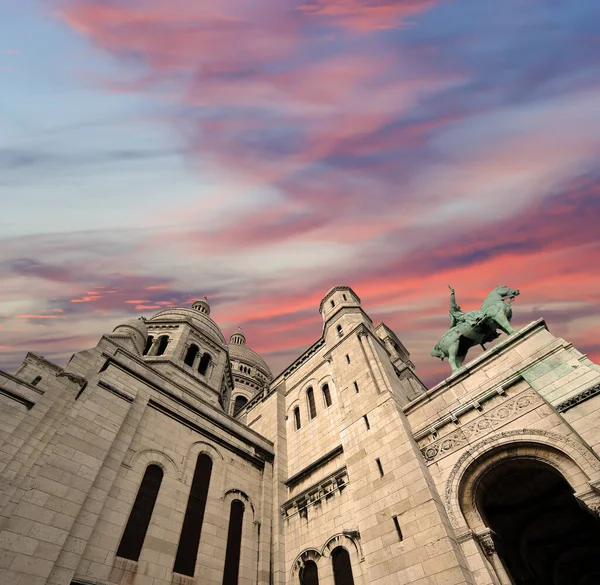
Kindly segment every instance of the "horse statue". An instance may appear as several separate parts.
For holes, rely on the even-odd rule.
[[[451,326],[431,351],[431,356],[443,359],[447,357],[453,372],[460,368],[469,349],[478,344],[485,350],[485,344],[492,341],[500,336],[498,329],[509,335],[515,331],[510,324],[512,313],[511,304],[520,291],[500,285],[489,293],[482,304],[481,309],[468,312],[463,312],[456,302],[454,289],[449,286],[451,292],[450,305]]]

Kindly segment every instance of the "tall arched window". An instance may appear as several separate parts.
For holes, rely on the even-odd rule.
[[[343,330],[341,325],[337,325],[336,329],[339,337],[343,337]]]
[[[350,558],[348,551],[344,548],[340,546],[333,550],[332,555],[332,560],[335,585],[354,585],[353,577]]]
[[[327,407],[331,406],[332,402],[331,400],[331,396],[328,384],[327,383],[322,386],[322,391],[326,407]]]
[[[193,366],[195,360],[199,352],[199,347],[195,344],[191,344],[188,349],[185,356],[184,361],[185,364],[189,366]]]
[[[240,500],[234,500],[231,504],[229,525],[224,568],[223,585],[238,585],[238,580],[241,548],[244,505]]]
[[[300,585],[319,585],[318,573],[318,569],[316,563],[311,560],[307,560],[304,564],[300,570],[299,575]]]
[[[150,335],[149,335],[147,339],[145,347],[143,353],[143,355],[147,355],[151,348],[154,341],[154,336]]]
[[[163,335],[158,338],[158,346],[156,354],[158,356],[163,355],[165,352],[169,342],[169,338],[167,335]]]
[[[301,428],[301,424],[300,409],[296,407],[293,412],[294,412],[294,417],[295,427],[297,431]]]
[[[238,395],[235,399],[233,412],[233,416],[236,416],[243,407],[248,403],[248,399],[244,396]]]
[[[36,386],[42,379],[42,377],[38,375],[32,380],[31,385]]]
[[[312,419],[316,417],[317,415],[316,407],[314,397],[314,392],[312,387],[309,387],[307,391],[307,397],[309,409],[310,418]]]
[[[139,559],[140,554],[163,477],[163,470],[157,465],[152,464],[147,467],[145,472],[119,545],[116,555],[120,557],[136,561]]]
[[[202,452],[198,457],[189,496],[180,537],[173,571],[193,578],[195,568],[206,503],[212,468],[212,459]]]
[[[211,357],[208,353],[204,353],[201,358],[200,361],[198,368],[198,372],[203,375],[206,375],[209,366],[211,361]]]

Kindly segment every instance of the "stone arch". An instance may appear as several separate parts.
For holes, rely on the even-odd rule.
[[[238,489],[234,488],[226,491],[221,498],[227,506],[234,500],[238,499],[243,502],[246,507],[246,509],[250,511],[254,520],[255,514],[255,508],[250,498],[246,493]]]
[[[533,429],[521,429],[494,434],[470,447],[459,459],[451,471],[446,484],[444,500],[449,519],[454,529],[460,532],[471,530],[476,532],[486,528],[474,501],[477,485],[488,470],[510,457],[537,460],[547,464],[556,469],[571,486],[577,497],[584,502],[600,483],[600,460],[582,443],[552,432]]]
[[[286,420],[294,419],[293,418],[293,411],[295,407],[299,407],[301,406],[299,398],[297,398],[287,407],[286,414]]]
[[[321,549],[321,555],[326,558],[331,556],[332,551],[339,546],[346,548],[349,551],[352,561],[357,563],[364,560],[364,556],[360,542],[358,531],[347,531],[333,535],[327,540]]]
[[[253,395],[251,391],[245,389],[241,390],[237,388],[235,388],[231,395],[230,400],[230,413],[229,411],[230,416],[235,416],[235,402],[238,397],[242,397],[246,399],[246,404],[250,402],[253,397]]]
[[[327,384],[329,388],[330,397],[332,401],[332,406],[333,404],[334,391],[338,392],[331,374],[326,374],[319,379],[317,386],[321,395],[321,400],[323,401],[322,391],[323,385]]]
[[[319,562],[322,557],[321,553],[316,548],[308,548],[301,552],[296,558],[292,564],[290,572],[290,584],[297,584],[299,581],[299,572],[307,561],[313,561],[320,569]]]
[[[162,451],[151,449],[134,452],[127,466],[132,469],[135,467],[141,467],[142,471],[152,464],[159,466],[166,475],[169,472],[179,476],[180,472],[179,467],[172,458]]]
[[[191,444],[186,455],[182,469],[181,476],[182,482],[187,485],[191,485],[191,481],[193,477],[197,460],[200,453],[204,453],[212,459],[213,463],[213,470],[217,461],[221,460],[221,462],[224,458],[220,451],[213,445],[205,441],[198,441]]]

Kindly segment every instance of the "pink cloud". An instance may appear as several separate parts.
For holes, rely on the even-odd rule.
[[[371,2],[363,0],[309,0],[299,8],[307,14],[325,18],[338,26],[364,31],[395,28],[406,22],[409,17],[415,16],[428,10],[438,2],[434,0],[381,0],[377,2]]]
[[[64,319],[68,318],[66,316],[50,315],[43,315],[27,314],[24,314],[20,315],[15,315],[15,318],[20,319]]]

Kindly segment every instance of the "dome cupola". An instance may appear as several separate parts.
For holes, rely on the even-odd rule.
[[[208,300],[206,296],[203,297],[203,298],[196,301],[192,304],[192,309],[197,310],[208,316],[210,316],[210,304],[209,306]]]
[[[231,335],[229,343],[231,344],[244,346],[246,343],[246,338],[241,328],[241,326],[238,330]]]

